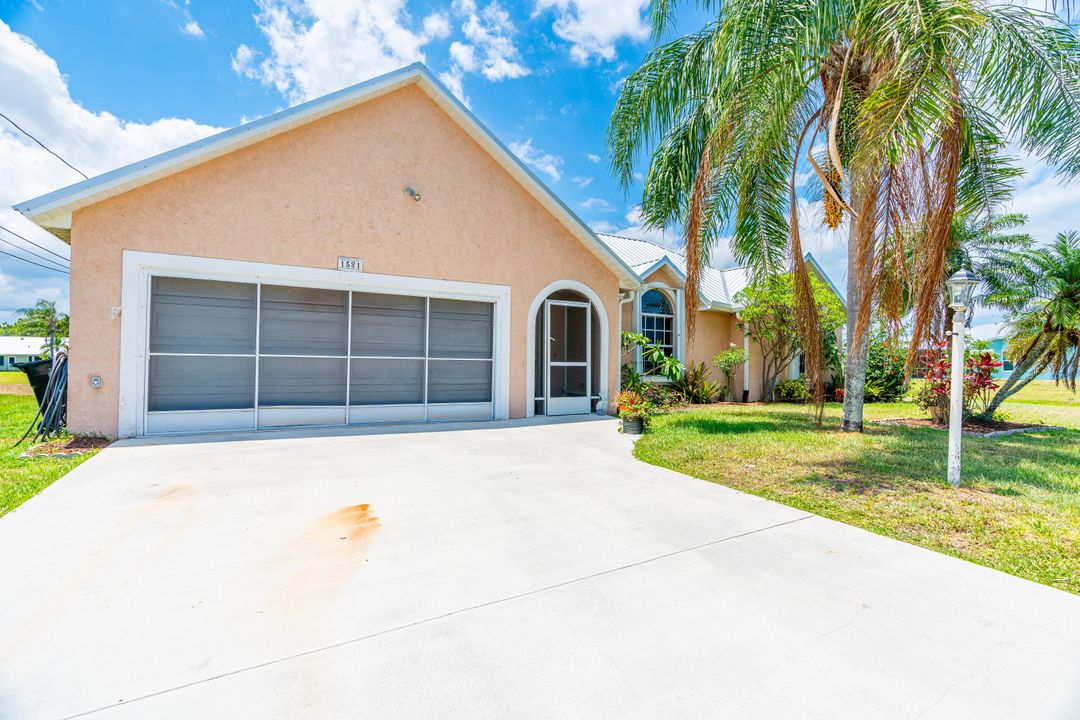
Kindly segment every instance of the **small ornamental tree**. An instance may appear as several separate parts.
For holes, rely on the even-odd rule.
[[[774,387],[779,376],[800,352],[800,335],[795,308],[793,277],[791,273],[771,275],[750,284],[736,296],[736,302],[744,308],[739,313],[739,326],[761,350],[763,401],[772,402],[774,394]],[[811,288],[824,335],[833,334],[844,321],[844,309],[834,292],[815,275],[811,275]]]
[[[724,376],[726,384],[722,391],[725,398],[732,401],[735,397],[735,373],[737,368],[745,363],[748,358],[748,352],[732,343],[729,349],[716,355],[713,359],[713,364]]]

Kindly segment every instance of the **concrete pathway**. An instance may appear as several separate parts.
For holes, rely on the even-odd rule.
[[[552,423],[519,422],[395,430],[291,432],[119,443],[0,521],[0,718],[661,718],[1080,718],[1080,598],[636,461],[611,420]]]

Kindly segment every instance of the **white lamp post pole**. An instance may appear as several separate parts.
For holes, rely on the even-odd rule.
[[[954,311],[952,333],[952,348],[950,394],[948,469],[948,481],[954,487],[959,487],[961,475],[961,445],[963,410],[964,344],[964,330],[966,310],[970,302],[977,280],[973,274],[964,270],[960,270],[948,279],[947,283],[950,297],[950,308]]]
[[[963,408],[964,344],[965,309],[954,310],[952,333],[952,346],[949,425],[948,482],[954,487],[959,487],[961,467],[961,447]]]

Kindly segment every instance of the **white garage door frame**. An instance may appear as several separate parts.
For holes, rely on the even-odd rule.
[[[493,371],[492,406],[494,419],[509,418],[510,312],[511,292],[509,286],[414,277],[346,272],[328,269],[126,250],[123,255],[118,435],[122,438],[146,434],[146,374],[149,326],[150,282],[153,276],[268,284],[482,302],[494,303]]]

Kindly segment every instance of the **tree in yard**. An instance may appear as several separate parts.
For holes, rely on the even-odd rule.
[[[1059,233],[1053,245],[1010,253],[982,278],[989,289],[984,302],[1007,310],[1009,331],[1008,355],[1013,361],[1013,370],[981,414],[981,419],[990,419],[1001,403],[1049,368],[1057,382],[1063,383],[1075,393],[1077,376],[1080,371],[1080,232]]]
[[[1069,177],[1080,172],[1080,40],[1058,17],[1023,6],[968,0],[820,0],[702,0],[716,18],[695,33],[657,45],[623,84],[610,122],[608,140],[616,175],[627,188],[644,153],[650,155],[640,209],[647,226],[681,225],[685,235],[688,335],[692,335],[700,268],[730,225],[733,254],[763,277],[784,268],[795,272],[795,309],[811,387],[820,401],[824,387],[823,359],[817,350],[822,329],[801,247],[795,179],[802,166],[812,168],[825,193],[825,222],[836,228],[848,217],[847,357],[845,371],[844,430],[861,430],[869,326],[877,310],[898,326],[901,315],[911,309],[913,333],[907,367],[932,332],[955,214],[986,224],[1009,196],[1019,170],[1003,155],[1009,139]],[[654,0],[651,17],[656,38],[671,28],[677,2]],[[902,280],[910,292],[896,292]]]
[[[792,272],[763,277],[754,281],[736,296],[736,302],[745,307],[739,313],[739,326],[760,349],[762,357],[762,401],[772,402],[774,386],[780,375],[805,347],[801,343],[798,323],[795,314],[795,284]],[[815,275],[810,280],[815,307],[824,334],[834,333],[843,324],[844,312],[841,302],[826,284]]]
[[[10,335],[63,339],[69,335],[69,316],[56,310],[56,302],[43,299],[39,299],[35,305],[29,308],[22,308],[17,311],[15,320],[0,327],[0,335]],[[51,354],[50,342],[46,342],[42,349],[47,354]]]

